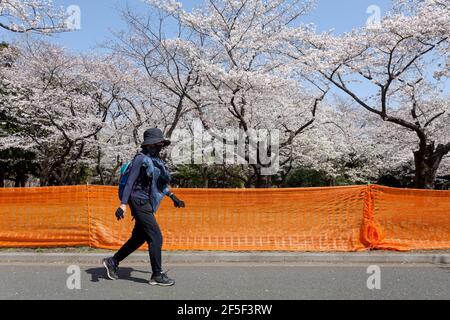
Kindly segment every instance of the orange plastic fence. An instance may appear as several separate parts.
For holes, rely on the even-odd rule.
[[[156,216],[163,233],[165,250],[277,250],[302,251],[355,251],[371,249],[409,250],[414,249],[450,249],[450,192],[390,188],[372,185],[367,186],[291,189],[173,189],[187,204],[186,209],[174,209],[170,200],[164,200]],[[0,247],[30,247],[87,246],[99,248],[117,249],[129,238],[133,225],[130,216],[119,222],[115,219],[114,213],[118,204],[117,187],[89,186],[17,189],[0,189]]]

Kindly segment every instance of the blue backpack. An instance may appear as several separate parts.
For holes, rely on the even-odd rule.
[[[122,200],[124,190],[127,183],[128,178],[131,171],[132,165],[132,161],[129,161],[127,162],[121,166],[120,171],[119,186],[118,190],[119,200]]]

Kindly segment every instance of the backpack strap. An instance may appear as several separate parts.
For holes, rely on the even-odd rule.
[[[129,164],[127,169],[129,170],[133,169],[132,168],[133,163],[136,158],[141,152],[138,152],[129,163]]]

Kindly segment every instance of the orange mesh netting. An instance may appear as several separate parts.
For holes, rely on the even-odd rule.
[[[381,232],[376,248],[383,249],[405,250],[422,249],[441,249],[450,248],[450,191],[399,189],[374,185],[370,188],[374,199],[374,216]]]
[[[370,249],[389,249],[398,250],[421,249],[450,249],[450,192],[390,188],[373,185],[340,187],[289,189],[178,189],[173,190],[187,205],[186,209],[174,209],[170,200],[164,200],[156,217],[164,234],[164,250],[281,250],[304,251],[354,251]],[[133,225],[129,212],[125,220],[117,221],[114,214],[119,202],[117,196],[117,187],[88,186],[15,189],[0,189],[0,247],[90,246],[98,248],[117,249],[129,238]]]
[[[86,200],[86,187],[81,185],[76,187],[40,188],[14,189],[0,189],[0,247],[54,246],[89,245],[89,231],[88,204]]]

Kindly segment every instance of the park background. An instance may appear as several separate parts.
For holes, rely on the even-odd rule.
[[[441,0],[382,1],[378,4],[361,1],[259,0],[217,0],[180,2],[172,1],[28,1],[9,0],[0,2],[1,55],[0,76],[0,187],[0,243],[1,247],[50,246],[84,246],[112,249],[119,247],[129,235],[133,221],[118,224],[113,214],[118,205],[117,182],[121,165],[131,159],[140,146],[145,129],[158,126],[173,143],[163,154],[174,174],[173,189],[188,205],[184,210],[175,210],[166,198],[157,214],[166,238],[165,248],[175,250],[253,250],[336,251],[442,249],[449,248],[448,190],[449,185],[450,151],[450,120],[448,90],[450,14],[448,4]],[[246,136],[245,143],[259,151],[253,159],[248,149],[239,155],[248,163],[229,163],[224,157],[227,147],[234,149],[238,141],[223,143],[229,129]],[[250,138],[252,130],[264,130],[280,139],[270,145]],[[268,176],[264,153],[274,151],[280,169]],[[180,164],[176,148],[187,144],[186,163]],[[197,131],[215,143],[195,140]]]
[[[219,137],[229,128],[246,131],[253,129],[280,130],[280,170],[272,177],[261,174],[264,163],[248,165],[209,164],[205,163],[175,165],[168,149],[166,158],[174,173],[174,187],[206,188],[235,188],[308,187],[377,184],[396,187],[446,189],[450,186],[450,145],[448,85],[448,5],[440,1],[232,1],[182,1],[182,8],[174,1],[65,1],[41,2],[42,15],[34,16],[22,1],[16,17],[4,7],[0,17],[3,27],[11,23],[11,28],[1,28],[2,54],[0,100],[0,187],[84,185],[117,185],[119,166],[131,158],[139,148],[143,131],[150,127],[159,127],[177,144],[176,132],[192,132],[194,123],[200,121],[205,131]]]

